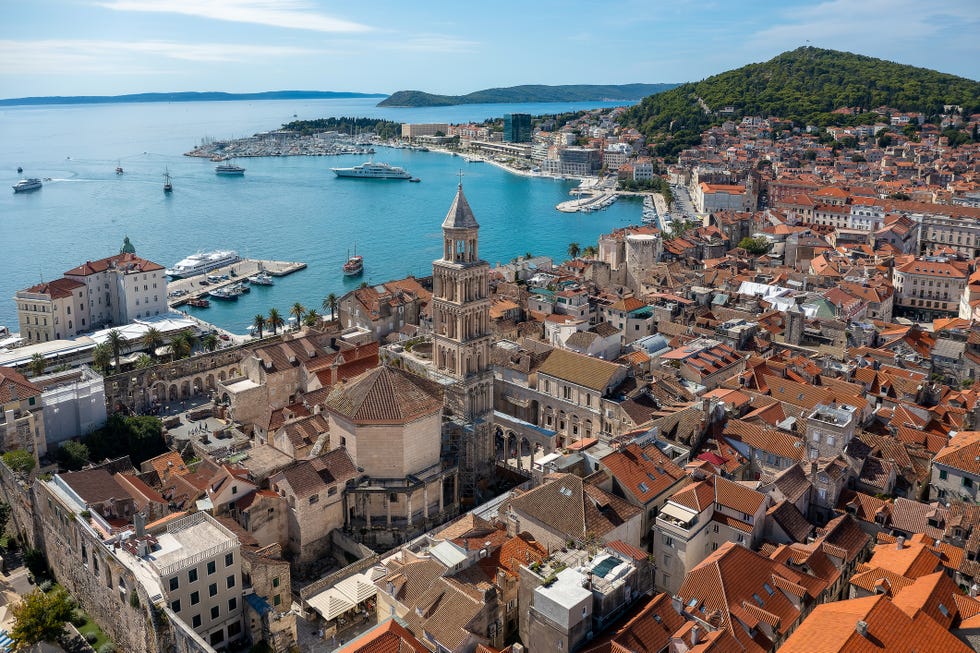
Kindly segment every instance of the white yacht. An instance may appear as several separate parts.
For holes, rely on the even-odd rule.
[[[401,167],[393,166],[386,163],[374,162],[369,161],[360,165],[348,168],[330,168],[338,177],[376,179],[412,179],[412,175],[407,172]]]
[[[41,188],[42,184],[41,180],[36,178],[32,178],[28,179],[23,179],[17,182],[13,187],[14,193],[33,191]]]
[[[217,175],[224,176],[242,176],[245,172],[245,168],[232,164],[223,164],[215,167],[215,171]]]
[[[217,268],[234,263],[240,260],[237,252],[229,250],[218,250],[214,251],[192,254],[165,271],[167,275],[175,279],[191,277],[203,274]]]

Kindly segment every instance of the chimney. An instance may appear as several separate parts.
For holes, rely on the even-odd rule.
[[[673,608],[678,614],[682,614],[683,610],[683,605],[680,597],[675,595],[671,599],[671,604]]]
[[[134,523],[136,535],[138,537],[143,537],[145,534],[146,518],[141,512],[137,512],[134,516]]]
[[[903,536],[898,536],[896,540],[896,550],[903,550],[905,541],[905,537]]]
[[[868,624],[865,620],[860,620],[856,622],[856,632],[863,637],[867,637]]]
[[[980,585],[975,583],[971,585],[969,592],[969,596],[972,598],[976,598],[980,592]]]
[[[691,627],[691,643],[692,647],[697,646],[700,641],[700,626],[696,623]]]

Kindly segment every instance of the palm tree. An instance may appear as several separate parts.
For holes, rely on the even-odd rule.
[[[269,314],[267,318],[267,324],[273,328],[273,335],[276,335],[278,329],[284,325],[284,321],[276,308],[270,308]]]
[[[299,302],[295,302],[289,311],[291,316],[295,318],[297,329],[301,325],[303,317],[307,309]]]
[[[135,367],[138,369],[146,369],[150,367],[153,367],[156,363],[153,358],[146,354],[147,353],[143,353],[135,360]]]
[[[592,259],[596,257],[598,252],[597,247],[593,245],[588,245],[590,246],[585,247],[582,253],[583,257]]]
[[[116,370],[118,373],[120,370],[120,356],[122,348],[128,343],[125,338],[117,329],[111,329],[107,334],[107,342],[112,350],[113,358]]]
[[[148,350],[149,354],[155,357],[155,350],[164,344],[164,338],[161,332],[156,327],[149,327],[142,337],[141,342],[144,349]]]
[[[186,358],[190,356],[197,339],[193,332],[189,329],[184,329],[172,337],[170,344],[173,358],[175,360]]]
[[[263,336],[263,330],[266,325],[266,320],[264,315],[260,314],[256,314],[253,320],[253,325],[257,332],[257,336],[260,340]]]
[[[218,348],[219,340],[218,336],[214,333],[209,333],[201,339],[202,345],[205,350],[211,352],[215,351]]]
[[[571,242],[568,247],[568,253],[571,258],[577,258],[581,250],[580,245],[576,242]]]
[[[309,309],[306,314],[303,320],[303,324],[308,327],[316,327],[320,320],[320,316],[316,310],[317,309]]]
[[[97,369],[101,370],[103,374],[107,373],[112,361],[112,352],[111,348],[107,342],[97,344],[93,351],[93,364]]]
[[[46,366],[46,361],[40,353],[34,353],[31,358],[29,365],[32,376],[39,376],[44,373]]]
[[[330,311],[330,317],[331,323],[334,319],[334,316],[338,298],[335,293],[331,292],[324,299],[322,305],[322,309]]]

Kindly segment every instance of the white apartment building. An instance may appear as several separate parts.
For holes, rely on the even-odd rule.
[[[63,278],[30,287],[15,294],[21,336],[31,343],[70,338],[80,333],[91,331],[101,326],[126,324],[138,319],[167,313],[167,280],[163,266],[128,252],[95,261],[89,261],[66,272]]]
[[[177,520],[168,525],[165,532],[159,533],[145,558],[149,561],[148,567],[157,576],[167,604],[174,613],[200,635],[213,647],[221,647],[240,638],[243,633],[242,624],[243,600],[240,544],[236,536],[205,512],[198,512]]]
[[[959,314],[959,303],[966,285],[968,276],[965,268],[957,265],[945,258],[917,259],[896,267],[893,272],[893,284],[895,291],[894,312],[898,315],[910,315],[913,319],[930,320],[936,317],[953,316]]]

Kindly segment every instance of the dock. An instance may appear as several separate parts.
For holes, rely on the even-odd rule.
[[[558,204],[555,208],[559,211],[568,213],[577,212],[589,212],[604,209],[616,201],[617,197],[616,193],[594,193],[578,199],[563,202]]]
[[[307,264],[303,262],[291,262],[249,259],[241,259],[235,263],[215,269],[207,273],[183,279],[179,279],[168,282],[168,304],[171,310],[184,305],[190,300],[206,297],[210,291],[233,284],[264,271],[274,277],[282,277],[306,268]],[[201,285],[200,281],[205,281],[208,276],[222,276],[227,275],[228,279],[206,285]],[[186,291],[186,294],[173,295],[175,291]]]

